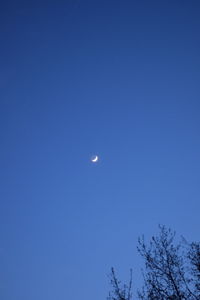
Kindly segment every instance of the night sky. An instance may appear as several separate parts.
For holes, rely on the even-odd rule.
[[[157,232],[158,224],[165,224],[190,241],[199,240],[200,220],[200,0],[99,0],[33,1],[3,0],[0,5],[0,242],[0,300],[105,300],[109,289],[107,275],[111,267],[115,267],[122,279],[128,278],[129,268],[133,268],[134,286],[140,285],[141,279],[139,274],[142,263],[136,249],[138,237],[144,234],[147,239]],[[99,159],[98,163],[92,163],[90,157],[97,154]]]

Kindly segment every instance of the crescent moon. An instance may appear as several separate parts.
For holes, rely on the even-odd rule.
[[[92,162],[97,162],[98,160],[98,156],[96,155],[97,156],[93,156],[91,159]]]

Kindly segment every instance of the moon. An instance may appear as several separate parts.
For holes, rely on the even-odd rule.
[[[96,163],[98,160],[99,159],[97,155],[95,155],[91,157],[91,162]]]

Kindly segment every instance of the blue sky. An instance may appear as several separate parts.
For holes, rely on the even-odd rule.
[[[200,220],[199,216],[200,141],[199,135],[200,123],[200,36],[199,1],[174,0],[158,1],[77,1],[9,1],[0,4],[0,135],[1,139],[0,156],[0,259],[1,263],[0,278],[0,294],[2,300],[106,299],[108,291],[107,276],[111,266],[115,266],[123,280],[127,278],[131,266],[135,285],[142,283],[138,274],[142,265],[136,249],[138,235],[144,234],[147,238],[156,232],[159,223],[167,225],[189,240],[199,240]],[[97,164],[91,164],[90,156],[97,153],[100,159]]]

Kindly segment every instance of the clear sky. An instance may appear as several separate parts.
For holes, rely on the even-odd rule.
[[[200,216],[200,43],[200,0],[148,0],[34,1],[1,1],[0,12],[0,221],[0,300],[51,300],[66,299],[99,300],[106,299],[108,290],[107,275],[111,266],[116,267],[121,277],[126,278],[129,268],[133,267],[134,283],[139,282],[139,271],[141,263],[136,251],[137,238],[142,234],[148,237],[155,233],[159,223],[167,225],[190,240],[199,240]],[[99,162],[94,165],[89,159],[94,153],[99,155]]]

